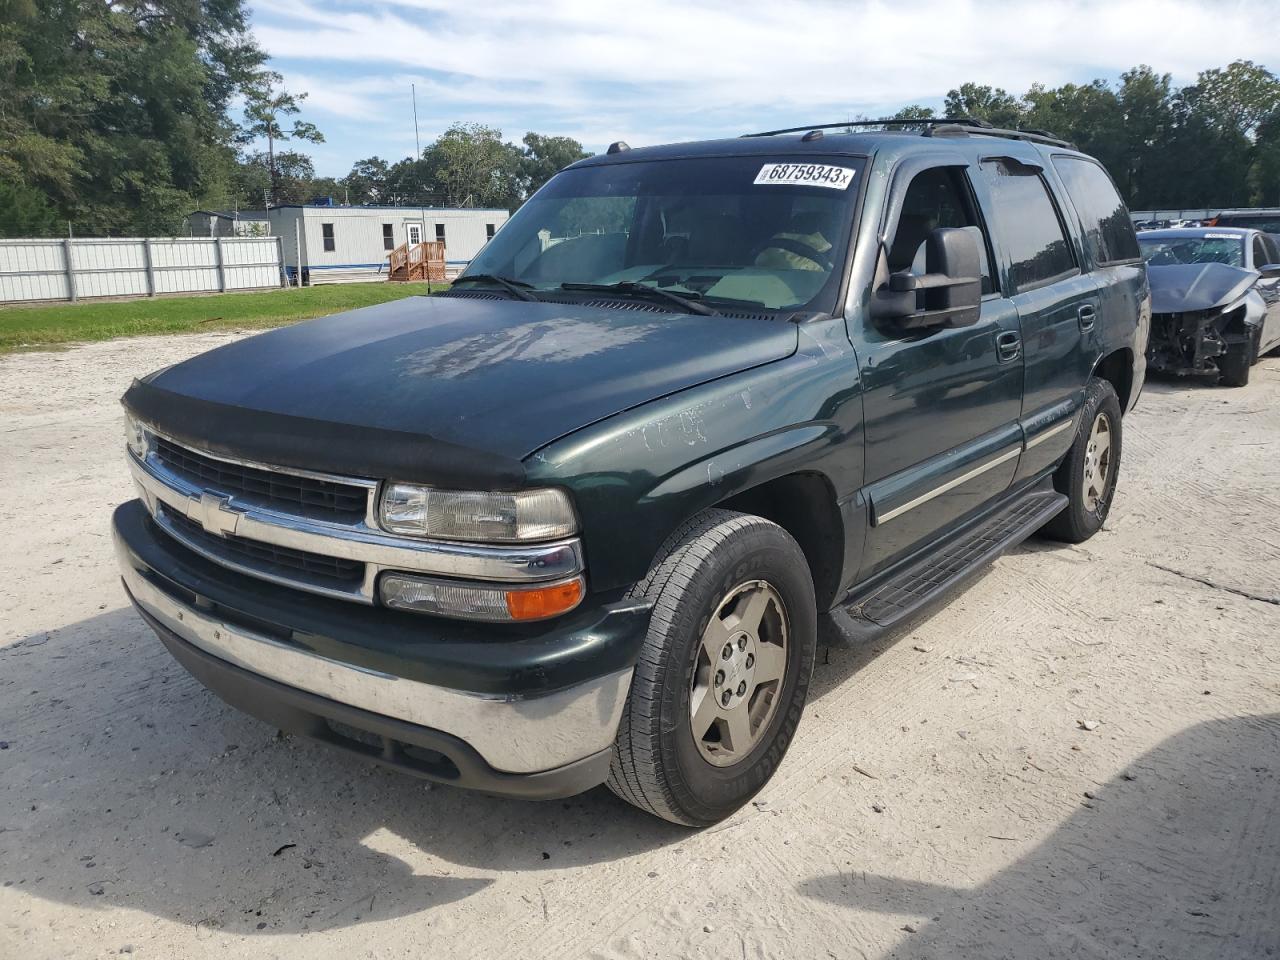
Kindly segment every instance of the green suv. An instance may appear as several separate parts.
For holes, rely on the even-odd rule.
[[[1050,136],[947,121],[870,132],[819,126],[717,141],[631,149],[620,143],[563,171],[519,209],[448,291],[294,325],[222,347],[138,380],[125,395],[128,460],[140,497],[116,509],[113,530],[125,587],[138,610],[181,664],[227,701],[275,725],[439,782],[529,798],[566,796],[604,783],[632,804],[680,824],[711,825],[743,805],[774,773],[799,726],[813,667],[819,615],[856,637],[895,628],[1033,531],[1077,543],[1099,530],[1111,505],[1121,460],[1122,418],[1140,393],[1150,312],[1147,278],[1127,211],[1101,165]]]

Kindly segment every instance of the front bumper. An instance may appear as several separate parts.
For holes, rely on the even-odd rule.
[[[1244,319],[1243,310],[1224,311],[1216,310],[1154,315],[1148,346],[1147,357],[1149,369],[1167,375],[1205,375],[1218,373],[1221,359],[1234,346],[1248,341],[1253,329]]]
[[[310,736],[428,778],[496,793],[532,797],[567,796],[599,784],[607,777],[612,744],[630,685],[632,667],[647,625],[648,608],[619,603],[584,608],[553,622],[520,627],[455,623],[304,595],[220,568],[172,541],[155,526],[142,504],[136,500],[117,509],[112,525],[122,578],[132,601],[179,662],[226,701],[287,731]]]

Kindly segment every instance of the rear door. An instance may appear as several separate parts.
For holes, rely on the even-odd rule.
[[[1000,293],[998,277],[994,274],[988,232],[977,205],[967,161],[943,164],[921,158],[900,165],[895,171],[883,219],[884,267],[891,272],[925,273],[923,250],[928,233],[936,227],[966,227],[976,232],[982,253],[983,297],[979,321],[967,327],[905,331],[867,318],[849,333],[860,360],[865,422],[865,489],[870,516],[859,579],[870,577],[919,548],[1005,492],[1013,476],[1021,446],[1020,414],[1023,376],[1017,309]]]
[[[1025,388],[1020,412],[1026,450],[1019,463],[1015,482],[1035,476],[1054,464],[1071,445],[1075,418],[1083,399],[1083,389],[1099,355],[1097,340],[1101,302],[1099,284],[1082,269],[1081,255],[1048,182],[1042,162],[1024,157],[996,156],[983,158],[980,164],[984,207],[988,212],[1005,286],[1019,317],[1023,344]]]

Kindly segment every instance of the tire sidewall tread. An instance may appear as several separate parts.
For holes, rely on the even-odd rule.
[[[648,634],[636,665],[630,693],[619,728],[608,785],[622,799],[670,821],[691,826],[705,826],[720,821],[747,802],[767,782],[780,763],[801,718],[811,676],[816,646],[816,610],[808,565],[797,543],[780,527],[760,517],[713,508],[696,515],[671,534],[647,576],[631,590],[630,596],[651,599],[653,606]],[[688,701],[694,651],[711,614],[730,589],[752,579],[766,579],[781,596],[789,618],[788,663],[778,703],[766,732],[748,759],[725,769],[703,761],[688,730]]]
[[[1100,530],[1107,519],[1117,488],[1123,448],[1123,426],[1121,405],[1113,385],[1108,381],[1095,377],[1086,384],[1080,419],[1072,445],[1053,477],[1054,489],[1068,497],[1068,505],[1042,528],[1042,532],[1051,538],[1070,543],[1082,543]],[[1103,496],[1094,510],[1085,509],[1083,475],[1084,459],[1093,425],[1099,412],[1106,413],[1112,429],[1110,473]]]

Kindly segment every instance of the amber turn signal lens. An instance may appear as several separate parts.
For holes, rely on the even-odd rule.
[[[521,621],[544,619],[564,613],[578,605],[584,594],[584,580],[580,577],[571,581],[542,588],[511,590],[506,593],[506,605],[512,620]]]

